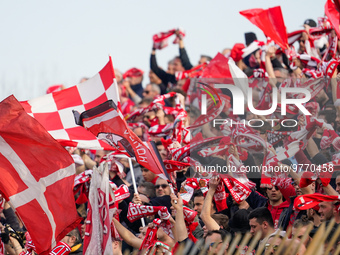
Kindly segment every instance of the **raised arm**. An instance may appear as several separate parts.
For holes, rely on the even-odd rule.
[[[209,231],[215,230],[219,230],[221,228],[220,227],[217,223],[211,216],[211,206],[213,201],[213,197],[215,193],[217,187],[220,181],[220,179],[216,177],[213,177],[209,182],[209,189],[204,200],[203,206],[202,209],[201,214],[200,216],[206,227]]]
[[[171,201],[172,205],[176,211],[176,215],[175,230],[176,234],[174,233],[176,235],[178,242],[181,242],[188,238],[188,235],[184,218],[183,207],[183,201],[181,197],[180,196],[178,197],[173,193],[171,193],[170,198],[171,196]]]
[[[137,249],[139,249],[143,241],[143,240],[137,237],[131,232],[127,229],[118,221],[114,218],[113,217],[113,221],[116,228],[119,234],[127,244]]]

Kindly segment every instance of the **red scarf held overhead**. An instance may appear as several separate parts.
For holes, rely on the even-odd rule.
[[[154,48],[159,50],[164,48],[168,46],[168,38],[176,33],[176,29],[172,29],[166,32],[161,32],[154,35],[153,36]],[[179,41],[179,39],[177,35],[173,42],[173,44],[177,44]],[[180,36],[184,37],[185,35],[184,31],[180,29],[179,31],[180,35]]]
[[[237,204],[238,204],[245,200],[250,195],[251,191],[248,187],[239,181],[237,179],[230,176],[230,177],[222,179],[227,187],[230,193]]]

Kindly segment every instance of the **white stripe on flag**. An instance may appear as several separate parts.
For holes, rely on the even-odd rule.
[[[75,168],[74,163],[67,167],[59,170],[41,179],[37,182],[29,170],[16,153],[4,139],[0,135],[0,153],[11,163],[13,167],[17,172],[22,180],[28,187],[27,189],[21,192],[11,196],[9,198],[14,207],[17,208],[35,199],[36,199],[47,216],[51,225],[52,231],[52,236],[51,245],[55,245],[55,237],[56,225],[52,214],[48,206],[46,198],[42,193],[46,192],[46,187],[51,185],[56,182],[64,178],[75,174]]]

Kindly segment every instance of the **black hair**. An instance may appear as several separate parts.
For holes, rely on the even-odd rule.
[[[273,220],[272,215],[268,208],[264,207],[260,207],[250,212],[250,213],[248,217],[249,220],[256,218],[256,221],[260,224],[261,224],[265,221],[270,225],[268,226],[274,227],[274,223]]]

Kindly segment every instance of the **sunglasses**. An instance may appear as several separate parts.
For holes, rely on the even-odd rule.
[[[151,92],[147,90],[142,91],[146,94],[149,94]]]
[[[272,190],[274,187],[276,191],[277,191],[280,189],[276,186],[271,187],[273,188],[266,188],[266,190]]]
[[[151,119],[150,118],[150,116],[143,116],[143,118]]]
[[[161,186],[163,190],[164,189],[168,187],[170,185],[164,184],[160,184],[162,185],[155,185],[155,188],[158,189],[159,189]]]

